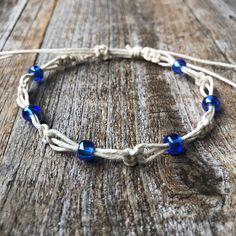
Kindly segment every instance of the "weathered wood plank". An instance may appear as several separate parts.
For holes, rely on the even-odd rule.
[[[27,3],[27,0],[22,0],[22,1],[15,2],[17,1],[3,1],[1,2],[0,13],[0,20],[1,24],[0,33],[1,36],[0,43],[1,50],[5,44],[6,43],[8,38],[12,32],[15,26]]]
[[[23,123],[12,95],[16,93],[17,78],[36,58],[32,56],[22,61],[20,58],[5,62],[1,71],[0,88],[0,133],[0,235],[112,235],[234,235],[236,230],[235,225],[235,173],[236,161],[235,148],[236,115],[234,111],[236,96],[232,89],[216,82],[222,88],[217,91],[224,101],[222,114],[218,115],[214,131],[203,140],[190,145],[186,154],[181,158],[174,158],[163,156],[146,166],[127,167],[122,164],[102,160],[92,164],[78,162],[72,155],[55,153],[42,143],[38,135],[32,127]],[[115,60],[82,65],[64,72],[50,73],[46,82],[40,86],[33,96],[33,101],[42,107],[46,115],[46,121],[50,126],[63,132],[74,140],[93,139],[99,147],[125,148],[140,142],[160,142],[163,135],[170,132],[187,133],[195,125],[201,114],[200,97],[197,87],[185,78],[174,78],[172,73],[149,63],[138,61]],[[206,58],[221,60],[236,60],[234,43],[235,39],[234,2],[181,0],[153,1],[79,1],[74,0],[40,1],[27,1],[27,3],[14,24],[9,11],[0,20],[8,18],[8,28],[12,31],[7,37],[0,30],[0,36],[5,49],[32,47],[90,47],[103,43],[113,47],[123,47],[127,44],[164,48]],[[39,64],[50,59],[45,55],[41,55],[36,59]],[[234,79],[232,72],[221,70],[223,74]]]

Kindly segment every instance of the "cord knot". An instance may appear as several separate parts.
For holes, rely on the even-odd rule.
[[[159,63],[161,59],[160,60],[161,55],[159,51],[148,47],[144,47],[142,51],[143,57],[146,61],[150,61],[154,63]],[[170,58],[169,59],[170,61]]]
[[[134,166],[138,164],[145,163],[146,161],[145,157],[146,157],[144,153],[144,149],[141,147],[136,146],[134,149],[128,148],[123,151],[127,152],[123,155],[123,161],[125,165],[130,166]]]
[[[127,49],[129,53],[132,58],[137,58],[141,56],[141,53],[142,47],[138,46],[130,47],[132,46],[128,45],[125,47]]]
[[[51,135],[49,131],[50,131],[49,128],[49,126],[45,124],[41,124],[39,128],[38,129],[39,133],[42,138],[42,141],[47,144],[50,143],[50,139]]]
[[[207,83],[208,85],[209,81],[209,76],[206,76],[203,72],[199,72],[196,78],[195,79],[195,84],[199,86],[200,87],[205,87]]]
[[[107,60],[109,57],[109,50],[107,46],[105,45],[96,45],[94,48],[95,56],[98,57],[102,57],[102,59]]]

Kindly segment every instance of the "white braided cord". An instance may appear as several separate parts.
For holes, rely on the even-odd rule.
[[[58,56],[41,67],[44,72],[59,69],[63,67],[74,66],[89,59],[98,58],[105,60],[117,57],[122,58],[141,58],[145,60],[159,65],[165,67],[171,67],[176,59],[173,57],[179,57],[201,63],[211,65],[220,66],[228,68],[236,68],[236,65],[199,59],[182,54],[166,51],[153,49],[148,47],[133,47],[127,46],[126,49],[111,49],[104,45],[98,45],[93,48],[59,49],[42,49],[24,50],[0,52],[0,60],[15,55],[30,53],[43,53],[58,54]],[[123,160],[124,163],[129,166],[133,166],[138,163],[146,163],[154,159],[159,156],[167,150],[169,146],[165,143],[141,143],[132,148],[120,149],[108,149],[96,148],[94,154],[99,157],[111,160]],[[59,152],[76,152],[78,148],[78,144],[70,139],[60,132],[54,129],[50,129],[47,124],[41,124],[37,116],[32,114],[32,123],[36,128],[45,143],[49,144],[52,149]],[[218,79],[236,88],[236,83],[211,71],[201,67],[187,63],[186,67],[182,67],[183,73],[191,77],[195,80],[195,84],[198,86],[203,97],[210,95],[213,95],[214,83],[213,78]],[[208,111],[204,113],[194,129],[189,133],[183,136],[184,143],[188,143],[198,138],[202,138],[211,130],[213,126],[215,110],[214,106],[211,106]],[[22,108],[23,108],[29,105],[29,85],[33,78],[32,74],[25,74],[20,78],[16,102]]]

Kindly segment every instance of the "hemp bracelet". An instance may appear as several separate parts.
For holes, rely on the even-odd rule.
[[[41,53],[62,54],[42,66],[35,65],[29,68],[28,73],[20,77],[16,102],[22,109],[22,117],[27,121],[31,122],[37,129],[44,143],[49,144],[52,149],[59,152],[75,152],[78,159],[84,161],[91,161],[97,158],[103,158],[111,160],[122,160],[128,166],[133,166],[137,164],[149,162],[164,153],[171,155],[178,155],[185,151],[184,145],[193,141],[204,137],[213,127],[214,115],[219,111],[221,103],[219,98],[213,94],[214,85],[213,78],[218,79],[236,88],[236,83],[221,76],[207,69],[186,62],[184,59],[204,64],[224,67],[229,68],[236,68],[236,65],[199,59],[182,54],[162,50],[158,50],[147,47],[131,47],[127,45],[125,49],[109,48],[104,45],[98,45],[93,48],[49,49],[37,49],[0,52],[0,60],[6,58],[19,54],[20,55],[30,53]],[[82,140],[79,144],[73,141],[60,132],[54,129],[50,129],[47,124],[41,123],[42,119],[42,113],[40,107],[35,104],[30,104],[29,97],[30,84],[33,80],[37,82],[41,81],[44,77],[45,72],[68,67],[75,66],[81,63],[96,58],[104,60],[115,58],[139,58],[159,65],[163,67],[170,67],[175,74],[179,75],[184,74],[194,79],[196,85],[199,86],[200,92],[203,97],[202,106],[204,113],[194,129],[186,135],[182,136],[178,134],[169,134],[165,136],[162,143],[144,143],[138,144],[132,148],[120,149],[106,149],[95,147],[95,144],[89,140]]]

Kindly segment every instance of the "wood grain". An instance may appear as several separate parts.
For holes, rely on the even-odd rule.
[[[41,64],[49,59],[48,55],[32,56],[3,61],[0,67],[0,235],[191,235],[236,235],[236,158],[235,149],[236,115],[235,111],[236,95],[235,90],[216,81],[217,93],[223,100],[223,108],[216,120],[215,129],[207,137],[188,146],[186,154],[179,158],[163,156],[146,166],[127,167],[122,163],[100,160],[92,164],[78,162],[73,155],[54,153],[49,147],[44,145],[35,129],[21,119],[19,110],[15,102],[19,76],[34,62]],[[208,0],[163,0],[137,1],[47,0],[2,0],[0,10],[0,49],[5,50],[23,48],[92,47],[98,44],[105,44],[111,47],[125,47],[126,44],[147,46],[180,52],[203,58],[221,61],[235,61],[236,17],[236,1]],[[44,111],[46,123],[75,140],[88,139],[94,140],[98,147],[115,148],[131,147],[140,142],[160,142],[165,134],[173,132],[184,134],[192,129],[201,115],[200,96],[198,89],[191,80],[176,77],[169,71],[147,62],[124,60],[113,60],[82,65],[76,68],[48,74],[45,82],[31,93],[32,102],[40,105]],[[210,68],[235,81],[235,73],[220,69]]]

